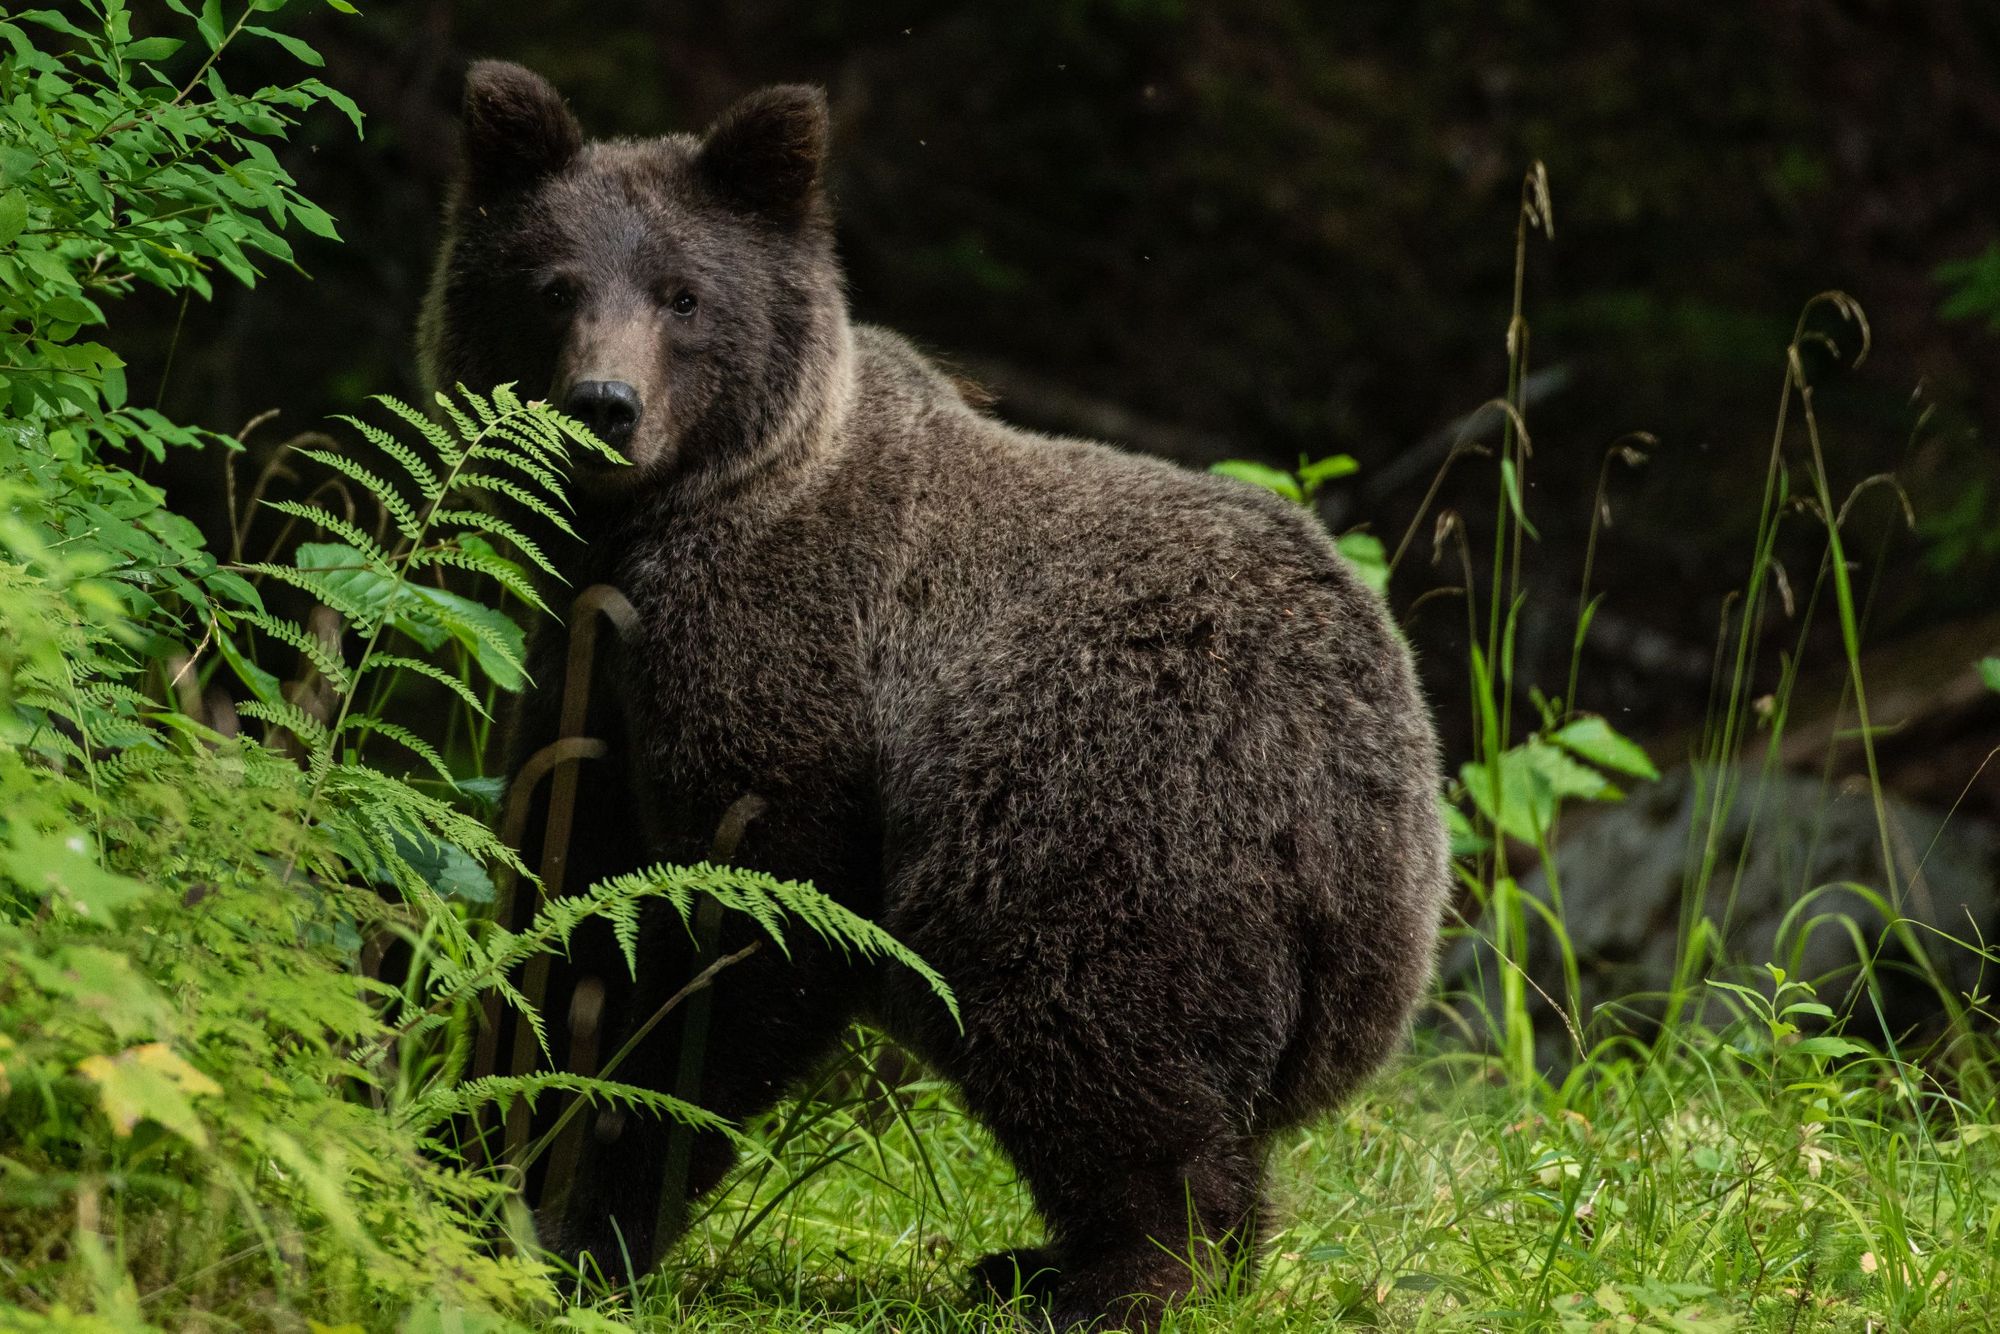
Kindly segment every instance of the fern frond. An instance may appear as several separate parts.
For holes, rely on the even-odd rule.
[[[915,953],[879,925],[850,911],[806,882],[780,880],[763,872],[700,863],[693,866],[660,865],[601,882],[620,896],[651,891],[669,900],[684,919],[689,917],[694,894],[705,894],[730,910],[746,913],[762,926],[781,950],[787,950],[782,927],[787,917],[798,921],[841,952],[868,960],[883,959],[904,966],[924,980],[957,1020],[957,1003],[944,979]]]
[[[539,487],[548,503],[573,511],[574,507],[567,498],[561,479],[554,470],[525,448],[509,449],[482,443],[468,451],[468,462],[495,462],[516,470]]]
[[[93,757],[74,738],[66,728],[55,726],[45,726],[38,729],[33,740],[34,749],[43,753],[51,752],[74,764],[88,765]],[[78,726],[79,731],[84,730],[78,720],[72,717],[67,707],[52,707],[45,701],[22,701],[31,703],[54,718],[59,718]]]
[[[385,669],[410,671],[436,682],[451,690],[467,705],[482,717],[490,717],[489,710],[464,680],[430,662],[417,658],[377,651],[368,660],[367,669],[371,671]]]
[[[479,435],[479,428],[460,408],[452,398],[441,390],[433,393],[433,401],[446,415],[460,439],[470,441]]]
[[[457,782],[442,757],[431,744],[399,724],[368,716],[350,716],[341,726],[340,735],[344,737],[363,737],[370,734],[378,734],[397,742],[426,762],[448,784],[455,787]]]
[[[326,752],[330,738],[324,725],[296,705],[288,702],[276,704],[254,699],[238,701],[235,707],[239,714],[291,731],[316,757]]]
[[[483,510],[450,509],[436,511],[431,517],[433,528],[444,527],[471,530],[498,538],[510,544],[538,568],[553,577],[559,577],[557,570],[533,540],[504,518]]]
[[[351,684],[346,665],[319,637],[290,621],[253,609],[247,609],[240,613],[241,618],[267,635],[299,651],[336,692],[346,694]]]
[[[262,501],[267,508],[314,524],[357,550],[372,563],[387,561],[387,556],[365,530],[317,505],[288,500]]]
[[[99,676],[82,684],[79,693],[87,700],[101,707],[110,708],[123,704],[135,710],[149,710],[156,707],[156,702],[143,692],[131,686]]]
[[[406,539],[413,542],[421,539],[422,528],[413,509],[395,487],[372,471],[342,454],[316,448],[300,448],[297,452],[315,460],[347,477],[368,492],[383,508]]]
[[[546,502],[523,486],[509,479],[485,473],[466,473],[457,478],[457,486],[469,489],[482,490],[504,496],[546,520],[570,537],[576,537],[575,530],[567,520]]]
[[[172,751],[156,743],[132,746],[100,759],[96,766],[96,779],[106,787],[149,781],[165,766],[179,758]]]
[[[481,428],[489,427],[499,418],[499,413],[486,397],[460,384],[457,391],[462,401],[470,408],[481,424]]]
[[[388,430],[352,418],[348,418],[364,438],[380,452],[398,464],[409,477],[423,500],[434,503],[442,491],[443,484],[417,451],[404,443]],[[433,423],[432,428],[442,436],[447,449],[451,448],[449,436]],[[458,451],[444,455],[447,465]]]
[[[444,604],[427,599],[412,601],[403,609],[410,619],[436,626],[459,638],[475,640],[481,649],[491,654],[512,671],[524,679],[528,674],[520,655],[486,623],[460,615]]]
[[[326,578],[327,571],[259,562],[239,567],[253,573],[281,581],[308,593],[317,601],[329,607],[364,635],[371,633],[391,609],[379,599],[373,606],[361,601],[349,592],[349,586]],[[384,571],[384,578],[393,577]]]
[[[497,422],[487,433],[486,438],[504,440],[513,447],[511,452],[534,458],[551,467],[565,467],[570,459],[570,451],[560,431],[539,412]]]
[[[453,843],[476,860],[500,863],[523,875],[527,873],[524,863],[485,823],[449,804],[361,764],[343,764],[329,773],[329,790],[368,808],[373,819],[390,828],[419,832],[435,841]]]
[[[76,720],[86,733],[92,747],[98,751],[108,750],[122,752],[128,749],[157,743],[157,736],[150,727],[136,720],[100,712],[93,717]]]
[[[750,915],[782,951],[786,949],[784,930],[788,920],[798,922],[843,952],[869,960],[882,959],[910,969],[925,981],[957,1021],[957,1003],[943,977],[880,926],[858,916],[804,882],[783,881],[762,872],[703,863],[690,866],[661,865],[602,881],[578,893],[542,903],[528,926],[518,934],[490,923],[479,947],[458,964],[442,964],[433,970],[439,1005],[453,1003],[491,985],[532,955],[553,948],[566,948],[574,930],[589,918],[611,919],[629,967],[635,967],[636,917],[643,903],[661,900],[688,924],[699,897],[711,897],[725,909]]]
[[[636,977],[638,969],[637,950],[641,924],[641,910],[644,900],[635,896],[628,898],[614,898],[606,904],[605,915],[613,930],[614,938],[631,973]]]
[[[644,1111],[704,1131],[712,1131],[740,1141],[741,1135],[726,1118],[678,1098],[619,1081],[560,1072],[547,1071],[524,1075],[490,1076],[449,1087],[433,1089],[412,1100],[403,1113],[407,1123],[421,1129],[496,1102],[504,1111],[518,1099],[532,1108],[539,1095],[550,1092],[575,1094],[594,1106],[608,1104]]]
[[[552,1059],[552,1051],[548,1041],[546,1023],[539,1009],[503,975],[492,988],[493,992],[528,1025],[536,1041],[539,1050],[545,1059]]]
[[[626,463],[623,455],[603,442],[592,429],[579,420],[551,407],[539,415],[531,424],[535,429],[558,433],[565,445],[573,445],[617,463]]]
[[[458,466],[464,455],[464,448],[445,427],[412,406],[391,395],[376,395],[375,399],[421,434],[440,460],[449,468]],[[378,446],[402,463],[411,473],[425,499],[434,502],[443,494],[443,483],[404,446],[395,441],[395,449],[408,452],[412,456],[408,461],[378,442]]]
[[[456,546],[427,549],[413,554],[410,561],[411,568],[427,566],[445,566],[487,575],[501,584],[523,601],[541,611],[548,608],[531,581],[517,565],[497,556]]]

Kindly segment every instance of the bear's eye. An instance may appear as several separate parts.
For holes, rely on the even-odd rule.
[[[575,305],[575,290],[566,280],[554,279],[544,284],[539,291],[540,300],[546,309],[552,313],[559,314],[566,313]]]
[[[686,289],[681,289],[672,299],[669,305],[672,312],[682,318],[692,317],[698,307],[698,301],[694,294]]]

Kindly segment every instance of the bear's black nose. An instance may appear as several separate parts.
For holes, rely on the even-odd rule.
[[[600,439],[613,448],[621,448],[628,441],[641,414],[642,406],[638,393],[629,383],[613,380],[584,380],[572,385],[564,404],[564,410],[590,428]]]

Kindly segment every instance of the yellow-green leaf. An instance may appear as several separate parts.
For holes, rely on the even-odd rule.
[[[101,1106],[116,1135],[129,1136],[141,1119],[153,1121],[199,1147],[207,1146],[207,1134],[192,1106],[191,1098],[221,1095],[221,1087],[163,1043],[153,1042],[133,1047],[114,1056],[94,1055],[78,1062],[77,1072],[98,1087]]]

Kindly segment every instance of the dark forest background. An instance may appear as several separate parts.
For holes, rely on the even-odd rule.
[[[1856,504],[1849,535],[1870,587],[1868,677],[1892,788],[1946,806],[2000,735],[2000,699],[1979,688],[1972,662],[2000,648],[2000,338],[1986,319],[1946,319],[1939,266],[1985,255],[2000,239],[2000,7],[1989,0],[1749,0],[1739,5],[1243,0],[1017,0],[1007,3],[376,0],[360,18],[320,10],[301,31],[369,116],[365,142],[329,115],[296,136],[286,166],[338,219],[346,244],[301,247],[302,268],[204,306],[140,301],[118,318],[138,400],[226,432],[278,408],[249,440],[261,450],[376,391],[417,394],[411,339],[454,157],[455,111],[464,63],[479,55],[520,59],[554,78],[594,134],[637,135],[698,128],[736,96],[771,80],[810,80],[829,88],[836,116],[835,197],[856,315],[900,328],[994,391],[1001,416],[1202,463],[1236,455],[1279,464],[1346,451],[1364,466],[1323,504],[1336,529],[1367,523],[1394,548],[1467,414],[1503,390],[1521,175],[1538,158],[1553,182],[1555,238],[1530,240],[1526,300],[1532,338],[1531,601],[1523,613],[1522,678],[1562,690],[1593,499],[1607,448],[1634,430],[1658,438],[1643,469],[1614,466],[1595,583],[1610,593],[1586,647],[1579,701],[1677,761],[1703,715],[1724,595],[1744,577],[1793,322],[1813,293],[1839,287],[1866,307],[1875,345],[1862,367],[1816,370],[1835,490],[1893,471],[1910,496],[1914,532],[1885,487]],[[1451,599],[1434,598],[1409,622],[1452,749],[1464,734],[1464,615]],[[1805,755],[1840,725],[1838,652],[1808,670],[1792,718]],[[1491,467],[1456,469],[1436,503],[1464,514],[1478,550],[1494,512]],[[1428,516],[1392,590],[1399,611],[1457,577],[1431,564]],[[220,515],[213,457],[163,477],[180,508]],[[1789,570],[1803,591],[1825,540],[1801,523]],[[239,80],[284,54],[265,45],[241,52]],[[1983,782],[1969,805],[2000,816],[2000,783]]]

